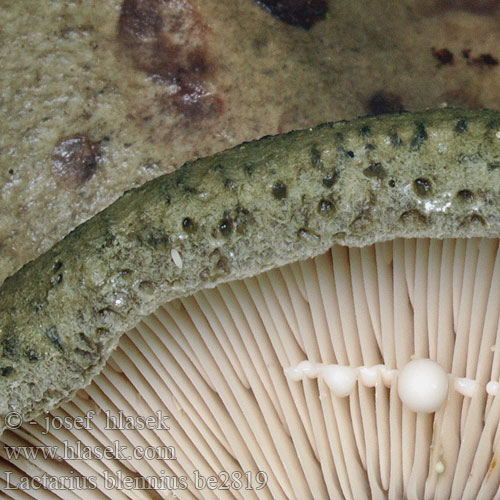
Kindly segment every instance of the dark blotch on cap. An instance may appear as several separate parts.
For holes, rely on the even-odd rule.
[[[432,190],[432,186],[431,182],[427,179],[423,178],[419,178],[414,181],[414,189],[417,195],[423,197],[427,196],[431,191]]]
[[[482,54],[477,57],[472,59],[472,64],[473,64],[480,67],[490,67],[497,66],[499,63],[498,59],[494,57],[490,54]]]
[[[1,342],[2,348],[2,356],[9,359],[14,360],[18,360],[20,356],[19,350],[19,346],[16,333],[13,331],[6,331],[4,337]]]
[[[297,231],[297,235],[300,239],[305,241],[309,243],[316,243],[321,239],[319,235],[318,235],[313,231],[307,228],[301,228]]]
[[[221,233],[223,236],[227,236],[232,232],[233,228],[233,223],[231,219],[230,218],[226,218],[222,220],[221,220],[219,224],[219,229]]]
[[[363,170],[363,174],[368,177],[373,178],[377,178],[381,180],[383,180],[387,175],[387,171],[382,165],[379,161],[375,163],[371,163],[368,167]]]
[[[155,248],[162,246],[163,247],[170,245],[170,239],[169,235],[164,232],[161,228],[148,227],[144,233],[142,237],[142,241]]]
[[[62,351],[63,350],[59,333],[57,328],[55,325],[51,325],[45,332],[46,335],[50,342],[55,345],[58,349]]]
[[[338,178],[338,172],[334,170],[332,173],[329,173],[324,176],[322,182],[325,187],[329,188],[333,186],[336,182]]]
[[[467,124],[466,120],[462,119],[458,121],[455,127],[455,131],[459,134],[460,134],[464,133],[467,129]]]
[[[412,140],[411,145],[411,149],[414,150],[418,150],[427,139],[428,137],[425,127],[423,123],[417,123],[416,126],[416,132]]]
[[[383,114],[396,112],[400,112],[404,110],[401,97],[399,95],[388,92],[379,91],[374,93],[368,101],[366,106],[367,110],[370,114],[378,115]]]
[[[272,189],[273,196],[277,199],[282,199],[286,198],[287,194],[287,187],[281,181],[277,181],[273,186]]]
[[[38,361],[39,357],[36,351],[32,349],[29,349],[26,353],[26,355],[27,359],[31,362],[35,362]]]
[[[208,118],[212,116],[220,116],[224,110],[224,102],[220,97],[209,92],[199,83],[185,83],[178,92],[170,98],[176,110],[183,114],[185,118],[192,120],[196,120]],[[167,101],[169,97],[167,94]]]
[[[488,225],[487,224],[485,220],[481,215],[473,213],[465,217],[464,218],[460,224],[459,227],[461,229],[468,226],[475,226],[480,225],[485,227]]]
[[[229,273],[231,270],[231,268],[229,260],[226,256],[220,256],[222,257],[218,260],[216,265],[217,269],[224,271],[225,273]]]
[[[334,206],[332,202],[328,200],[322,199],[319,203],[318,205],[318,209],[319,213],[324,214],[330,212],[334,207]]]
[[[400,217],[401,221],[405,224],[427,224],[427,217],[423,213],[416,209],[411,209],[402,213]]]
[[[432,54],[434,58],[438,60],[441,65],[452,65],[454,61],[454,57],[453,53],[446,48],[438,49],[437,49],[433,47],[432,50]]]
[[[75,189],[82,186],[94,175],[100,156],[100,152],[98,144],[92,141],[85,135],[75,135],[62,138],[56,145],[53,151],[52,158],[52,172],[59,186],[66,189]]]
[[[173,95],[168,92],[161,92],[157,100],[161,106],[172,107],[191,122],[222,114],[224,110],[224,103],[223,99],[207,90],[206,80],[215,71],[206,47],[205,34],[208,30],[198,13],[190,4],[188,0],[173,2],[162,0],[123,0],[118,25],[118,40],[121,46],[121,51],[132,63],[136,69],[150,75],[157,84],[176,84],[179,90]]]
[[[232,179],[228,178],[225,178],[223,182],[225,188],[232,191],[236,190],[238,186],[236,182]]]
[[[363,125],[360,130],[360,134],[362,137],[366,137],[370,135],[371,135],[372,131],[370,127],[367,125]]]
[[[0,375],[3,376],[7,376],[11,374],[14,370],[13,366],[7,366],[0,369]]]
[[[185,231],[189,233],[192,233],[196,228],[196,226],[192,219],[189,217],[185,217],[182,222],[182,226]]]
[[[458,198],[463,201],[471,201],[474,199],[474,195],[473,192],[467,189],[465,189],[457,192],[457,198]]]
[[[310,29],[317,22],[325,19],[328,9],[327,0],[256,0],[263,8],[282,21],[294,26],[297,26],[306,29]]]

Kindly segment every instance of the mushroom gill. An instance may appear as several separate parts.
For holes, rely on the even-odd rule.
[[[287,265],[244,280],[230,282],[164,304],[123,336],[101,374],[72,400],[33,421],[7,431],[0,437],[0,482],[4,498],[123,499],[385,499],[500,499],[499,445],[500,397],[496,397],[500,375],[500,256],[498,239],[465,239],[398,239],[361,248],[338,246],[315,258]],[[434,375],[426,368],[400,386],[401,374],[411,360],[432,360],[445,375],[445,393],[437,403],[431,403]],[[432,405],[422,412],[411,409],[414,402]]]

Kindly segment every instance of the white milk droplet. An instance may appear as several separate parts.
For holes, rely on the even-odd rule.
[[[328,365],[321,369],[321,375],[328,386],[337,397],[347,397],[354,389],[357,376],[356,370],[348,366]]]
[[[437,411],[441,406],[446,398],[448,391],[448,376],[441,366],[436,362],[429,359],[417,359],[409,362],[401,371],[398,382],[398,389],[399,395],[403,403],[412,411],[424,413],[431,413]]]
[[[467,397],[473,397],[477,390],[478,385],[477,381],[465,378],[459,378],[457,377],[454,381],[454,389],[461,394]]]

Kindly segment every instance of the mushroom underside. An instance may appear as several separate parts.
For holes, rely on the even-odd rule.
[[[11,428],[0,437],[0,485],[6,498],[121,499],[379,499],[500,499],[499,445],[500,397],[496,397],[500,375],[500,255],[498,239],[399,239],[362,248],[335,246],[323,255],[166,303],[124,335],[102,372],[70,402],[18,428]],[[398,383],[407,363],[417,359],[434,360],[445,375],[444,396],[426,407],[433,388],[433,376],[424,370],[409,386]],[[415,410],[411,403],[418,396],[428,410]]]

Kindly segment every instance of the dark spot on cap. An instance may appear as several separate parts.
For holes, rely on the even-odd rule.
[[[335,169],[330,173],[326,174],[323,178],[322,182],[325,187],[330,188],[337,182],[338,178],[338,173]]]
[[[228,217],[219,222],[219,229],[222,235],[225,236],[229,236],[233,229],[233,224],[232,220]]]
[[[427,224],[427,217],[423,213],[416,209],[412,209],[406,211],[401,214],[400,219],[403,223],[408,224]]]
[[[105,322],[111,321],[110,322],[114,321],[117,317],[121,316],[122,315],[111,307],[105,307],[99,310],[98,309],[98,314],[101,320]]]
[[[370,135],[371,135],[371,128],[367,125],[363,125],[360,130],[360,134],[362,137],[366,137]]]
[[[463,228],[464,227],[477,225],[486,226],[487,224],[485,220],[481,215],[477,214],[470,214],[463,219],[459,226],[459,228]]]
[[[396,183],[394,179],[391,179],[389,182],[389,186],[392,188],[396,186]]]
[[[416,126],[416,132],[412,140],[411,145],[411,149],[414,150],[419,150],[423,143],[427,140],[428,136],[427,132],[423,123],[417,123]]]
[[[67,189],[76,189],[84,185],[95,173],[100,156],[100,151],[97,143],[92,141],[85,135],[76,135],[62,138],[56,145],[52,154],[52,166],[51,170],[59,187]]]
[[[368,113],[376,115],[384,114],[389,113],[400,112],[404,110],[401,97],[399,95],[388,92],[380,91],[374,93],[368,101],[366,106]]]
[[[452,65],[454,62],[454,57],[453,53],[446,48],[437,49],[433,47],[431,50],[432,50],[432,54],[435,59],[437,59],[441,66],[442,65]]]
[[[499,63],[498,59],[494,57],[490,54],[481,54],[477,57],[472,59],[471,63],[479,67],[490,67],[497,66]]]
[[[176,84],[178,91],[172,95],[167,89],[158,92],[152,105],[153,109],[167,107],[173,108],[190,122],[221,115],[224,110],[224,101],[218,96],[207,90],[207,82],[213,74],[214,66],[206,48],[206,37],[207,27],[198,13],[188,0],[167,1],[163,0],[123,0],[118,25],[118,40],[121,46],[120,55],[126,56],[137,70],[141,71],[152,77],[153,81],[160,86]]]
[[[49,341],[54,345],[60,350],[62,351],[63,349],[61,342],[60,336],[57,328],[55,325],[51,325],[45,332],[46,335]]]
[[[119,35],[122,42],[128,46],[132,46],[142,39],[153,38],[163,27],[163,21],[159,12],[159,0],[123,0],[119,22]]]
[[[14,370],[13,366],[7,366],[0,369],[2,370],[0,372],[1,376],[7,376],[11,374]]]
[[[35,362],[38,361],[39,357],[36,351],[32,349],[29,349],[26,353],[26,355],[27,359],[31,362]]]
[[[353,159],[351,158],[354,158],[355,154],[354,156],[354,152],[349,150],[349,151],[346,152],[346,154],[349,158]]]
[[[53,270],[55,272],[56,272],[60,270],[62,268],[63,264],[61,261],[57,261],[54,263]]]
[[[371,212],[371,207],[365,207],[360,211],[352,221],[349,226],[351,232],[357,232],[366,230],[372,223]]]
[[[236,212],[239,214],[250,215],[250,210],[246,208],[241,206],[242,205],[237,205],[236,208]]]
[[[9,174],[12,175],[14,174],[14,170],[12,168],[8,170]]]
[[[487,125],[487,129],[491,131],[493,130],[497,131],[500,126],[500,120],[499,118],[495,118],[491,120],[490,120]]]
[[[273,186],[272,189],[273,196],[277,199],[282,199],[286,198],[287,194],[287,187],[281,181],[277,181]]]
[[[330,212],[334,207],[334,206],[332,202],[328,200],[322,199],[319,203],[318,205],[318,209],[319,213],[324,214]]]
[[[455,131],[459,134],[460,134],[464,133],[467,129],[467,124],[466,120],[462,119],[458,121],[455,127]]]
[[[250,176],[252,175],[255,168],[255,165],[249,163],[245,163],[243,167],[244,170],[246,175]]]
[[[468,60],[470,58],[471,50],[472,49],[463,49],[461,53],[464,59]]]
[[[20,355],[19,350],[19,345],[17,341],[17,335],[12,331],[6,331],[1,343],[2,347],[2,356],[15,361],[19,359]]]
[[[182,222],[182,226],[185,231],[189,233],[192,233],[196,228],[196,226],[192,219],[189,217],[185,217]]]
[[[161,0],[123,0],[118,25],[118,39],[137,69],[161,80],[172,82],[176,80],[180,83],[191,74],[203,74],[207,69],[207,63],[200,53],[191,54],[190,46],[183,47],[169,36],[182,29],[187,20],[182,18],[182,15],[190,15],[186,8],[182,11],[182,2],[177,7]]]
[[[229,178],[225,178],[223,182],[226,189],[233,191],[237,189],[237,184],[234,180]]]
[[[216,265],[217,269],[224,271],[225,273],[229,273],[231,269],[229,261],[227,257],[223,256],[218,260]]]
[[[414,189],[417,195],[423,197],[427,196],[431,191],[432,190],[432,186],[431,182],[427,179],[423,178],[419,178],[414,181],[413,186],[414,184]]]
[[[320,240],[320,236],[315,233],[311,230],[307,228],[302,228],[298,230],[297,234],[299,238],[309,243],[316,243]]]
[[[171,97],[167,95],[166,100],[170,99],[176,110],[184,115],[184,117],[190,120],[196,120],[208,118],[212,116],[220,116],[224,110],[224,102],[220,97],[209,92],[200,84],[186,84],[175,94]]]
[[[142,241],[146,242],[150,247],[156,248],[162,246],[169,246],[170,238],[168,234],[164,233],[164,232],[161,228],[148,227],[142,239]]]
[[[210,166],[209,170],[213,172],[215,172],[219,173],[224,171],[224,167],[221,163],[217,163],[215,164]]]
[[[328,10],[327,0],[256,0],[263,8],[282,21],[288,24],[306,29],[310,29],[312,26],[326,17]]]
[[[473,192],[467,189],[465,189],[457,192],[457,198],[458,198],[463,201],[467,201],[468,202],[473,200],[474,199],[474,195]]]
[[[84,346],[89,349],[94,350],[96,346],[95,347],[95,342],[83,332],[79,332],[79,337]],[[141,282],[141,284],[143,283],[145,282]]]
[[[385,179],[387,175],[387,171],[382,165],[379,161],[375,163],[371,163],[368,167],[363,170],[363,174],[368,177],[373,178],[377,178],[381,180]]]

